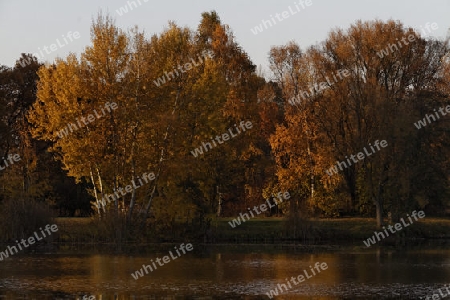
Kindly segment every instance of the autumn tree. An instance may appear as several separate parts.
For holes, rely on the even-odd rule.
[[[295,72],[283,71],[278,78],[288,78],[281,85],[288,97],[297,95],[291,86],[297,82],[302,94],[307,90],[306,106],[312,108],[306,112],[310,117],[316,144],[321,147],[315,147],[318,183],[329,191],[339,190],[340,183],[344,183],[349,196],[351,208],[367,209],[370,214],[372,205],[376,211],[378,227],[383,224],[383,213],[386,206],[396,216],[406,208],[416,205],[414,183],[423,168],[410,167],[421,157],[426,158],[426,152],[417,152],[420,135],[412,124],[416,116],[410,112],[417,112],[416,102],[429,101],[423,96],[435,94],[436,79],[441,67],[441,60],[447,50],[442,43],[424,40],[410,28],[404,28],[402,24],[392,21],[386,22],[375,21],[371,22],[358,22],[350,27],[346,33],[340,29],[331,32],[327,40],[320,45],[312,47],[306,52],[303,63],[303,68],[299,67]],[[360,152],[376,140],[386,140],[389,146],[359,162],[351,164],[333,176],[324,175],[326,170],[337,162],[346,161],[346,157]],[[308,133],[306,124],[302,124],[299,111],[289,108],[285,119],[299,118],[290,124],[281,127],[279,133],[272,138],[273,142],[295,140],[306,135],[296,131],[299,127]],[[293,168],[293,156],[306,150],[297,150],[285,142],[286,147],[278,154],[280,167],[288,170]],[[276,63],[292,69],[296,65],[288,58]],[[398,50],[385,55],[380,51],[393,48]],[[308,164],[299,162],[297,168],[306,169]],[[401,39],[408,38],[415,41],[399,44]],[[346,71],[348,76],[336,76]],[[282,131],[287,131],[287,137],[283,137]]]
[[[134,125],[127,113],[127,108],[134,104],[127,98],[130,87],[123,79],[128,71],[129,56],[127,36],[114,26],[111,19],[100,15],[97,22],[92,27],[93,47],[87,47],[79,62],[74,55],[69,55],[66,60],[57,60],[55,64],[41,68],[39,74],[38,98],[30,115],[30,119],[37,125],[33,132],[35,136],[53,143],[52,151],[59,154],[67,173],[80,181],[84,178],[90,181],[98,213],[107,211],[102,198],[115,192],[121,187],[129,184],[131,175],[124,163],[129,161],[130,151],[128,146],[132,133],[128,128]],[[114,211],[118,211],[120,202],[125,202],[124,198],[115,197],[112,206]],[[121,106],[122,110],[117,109]]]
[[[154,225],[165,229],[178,223],[202,222],[206,215],[219,207],[216,201],[218,193],[234,193],[238,190],[244,191],[247,167],[241,163],[244,152],[256,148],[267,142],[261,137],[256,139],[248,133],[196,159],[191,152],[213,136],[224,133],[237,122],[243,120],[257,121],[258,113],[252,109],[256,107],[256,89],[263,81],[254,74],[254,66],[236,43],[228,26],[222,25],[216,13],[205,14],[197,32],[170,22],[167,29],[146,39],[144,33],[135,28],[126,33],[115,26],[111,18],[100,15],[92,27],[92,46],[87,47],[79,60],[72,54],[40,69],[37,100],[28,116],[34,125],[33,136],[52,143],[52,152],[57,153],[70,176],[90,182],[97,212],[101,215],[126,213],[128,222],[139,212],[145,221],[149,217],[157,221]],[[113,193],[139,178],[142,173],[155,173],[154,180],[105,205],[104,197]],[[80,119],[101,110],[106,112],[100,117],[85,125],[78,123]],[[258,167],[256,158],[252,158],[251,168]],[[118,109],[105,111],[114,102]]]

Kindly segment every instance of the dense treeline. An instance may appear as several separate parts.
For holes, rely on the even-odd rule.
[[[303,50],[294,42],[272,48],[269,55],[271,73],[269,80],[256,72],[256,67],[236,41],[230,28],[221,22],[216,12],[204,13],[197,29],[182,28],[171,22],[161,34],[148,37],[136,27],[126,32],[117,27],[109,16],[99,16],[91,29],[91,43],[78,58],[73,54],[52,64],[40,65],[32,55],[23,55],[13,68],[1,67],[0,72],[0,99],[2,106],[0,150],[4,157],[18,153],[22,159],[1,172],[2,184],[0,195],[3,202],[20,199],[45,203],[59,209],[59,215],[73,215],[76,209],[127,228],[137,228],[144,219],[159,231],[176,230],[207,232],[211,216],[235,216],[281,191],[289,191],[291,198],[266,214],[284,213],[294,219],[312,216],[336,216],[342,213],[376,217],[380,226],[387,213],[395,219],[413,209],[420,208],[435,214],[444,212],[448,204],[448,127],[450,118],[444,116],[419,130],[413,124],[449,104],[449,49],[445,41],[425,40],[414,30],[394,21],[358,22],[345,31],[340,29],[332,31],[322,44]],[[383,148],[362,159],[357,154],[374,146],[376,141],[386,141]],[[393,44],[397,49],[386,55],[379,52]],[[415,41],[400,45],[398,41],[409,36]],[[339,162],[346,162],[334,173],[328,171]],[[252,126],[243,129],[244,122],[251,122]]]
[[[22,55],[13,68],[0,67],[0,104],[2,108],[0,112],[0,152],[1,156],[0,171],[1,184],[0,195],[0,201],[8,207],[7,201],[12,202],[11,206],[22,201],[33,201],[42,204],[43,208],[50,206],[61,216],[88,215],[90,208],[90,200],[86,189],[87,183],[76,185],[74,179],[67,177],[57,157],[57,153],[50,153],[46,150],[52,145],[44,141],[40,141],[32,137],[31,132],[32,125],[29,121],[27,114],[36,100],[37,82],[39,78],[37,72],[42,65],[38,63],[36,58],[29,55]],[[35,206],[28,204],[28,208]]]

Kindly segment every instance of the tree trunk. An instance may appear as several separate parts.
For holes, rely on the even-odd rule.
[[[130,204],[127,217],[127,221],[130,222],[131,220],[132,214],[134,207],[136,199],[136,189],[133,183],[133,188],[131,197]],[[131,164],[132,170],[132,181],[134,182],[136,178],[136,168],[134,158],[134,156],[133,156]]]
[[[151,204],[154,197],[158,181],[162,167],[162,164],[165,159],[165,151],[167,146],[167,142],[170,128],[170,123],[167,127],[163,141],[164,143],[163,147],[162,147],[156,175],[154,180],[154,184],[153,188],[150,193],[147,193],[148,202],[145,208],[144,215],[144,223],[147,218],[151,205]],[[178,89],[177,92],[173,109],[171,114],[172,116],[174,115],[178,105],[178,102],[180,93],[180,89]]]
[[[381,198],[381,197],[377,199],[374,199],[375,204],[376,208],[376,214],[377,228],[380,229],[383,225],[383,202]]]
[[[97,189],[94,178],[92,170],[92,168],[90,168],[90,175],[91,181],[93,185],[94,192],[94,196],[96,200],[97,204],[97,208],[99,217],[101,217],[101,212],[100,207],[104,208],[103,209],[103,212],[105,212],[105,208],[104,207],[98,198]]]

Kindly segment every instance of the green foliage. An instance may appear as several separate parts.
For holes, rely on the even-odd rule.
[[[167,188],[161,188],[159,191],[159,196],[155,198],[152,213],[151,230],[159,237],[170,236],[174,238],[197,238],[202,237],[209,228],[209,222],[206,215],[208,208],[207,204],[200,190],[191,182],[187,181],[172,185]]]

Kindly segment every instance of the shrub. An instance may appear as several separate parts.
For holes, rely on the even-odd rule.
[[[0,206],[0,239],[3,241],[7,241],[19,239],[26,239],[32,234],[40,228],[48,224],[55,224],[53,213],[47,204],[33,200],[15,199],[5,199]]]

